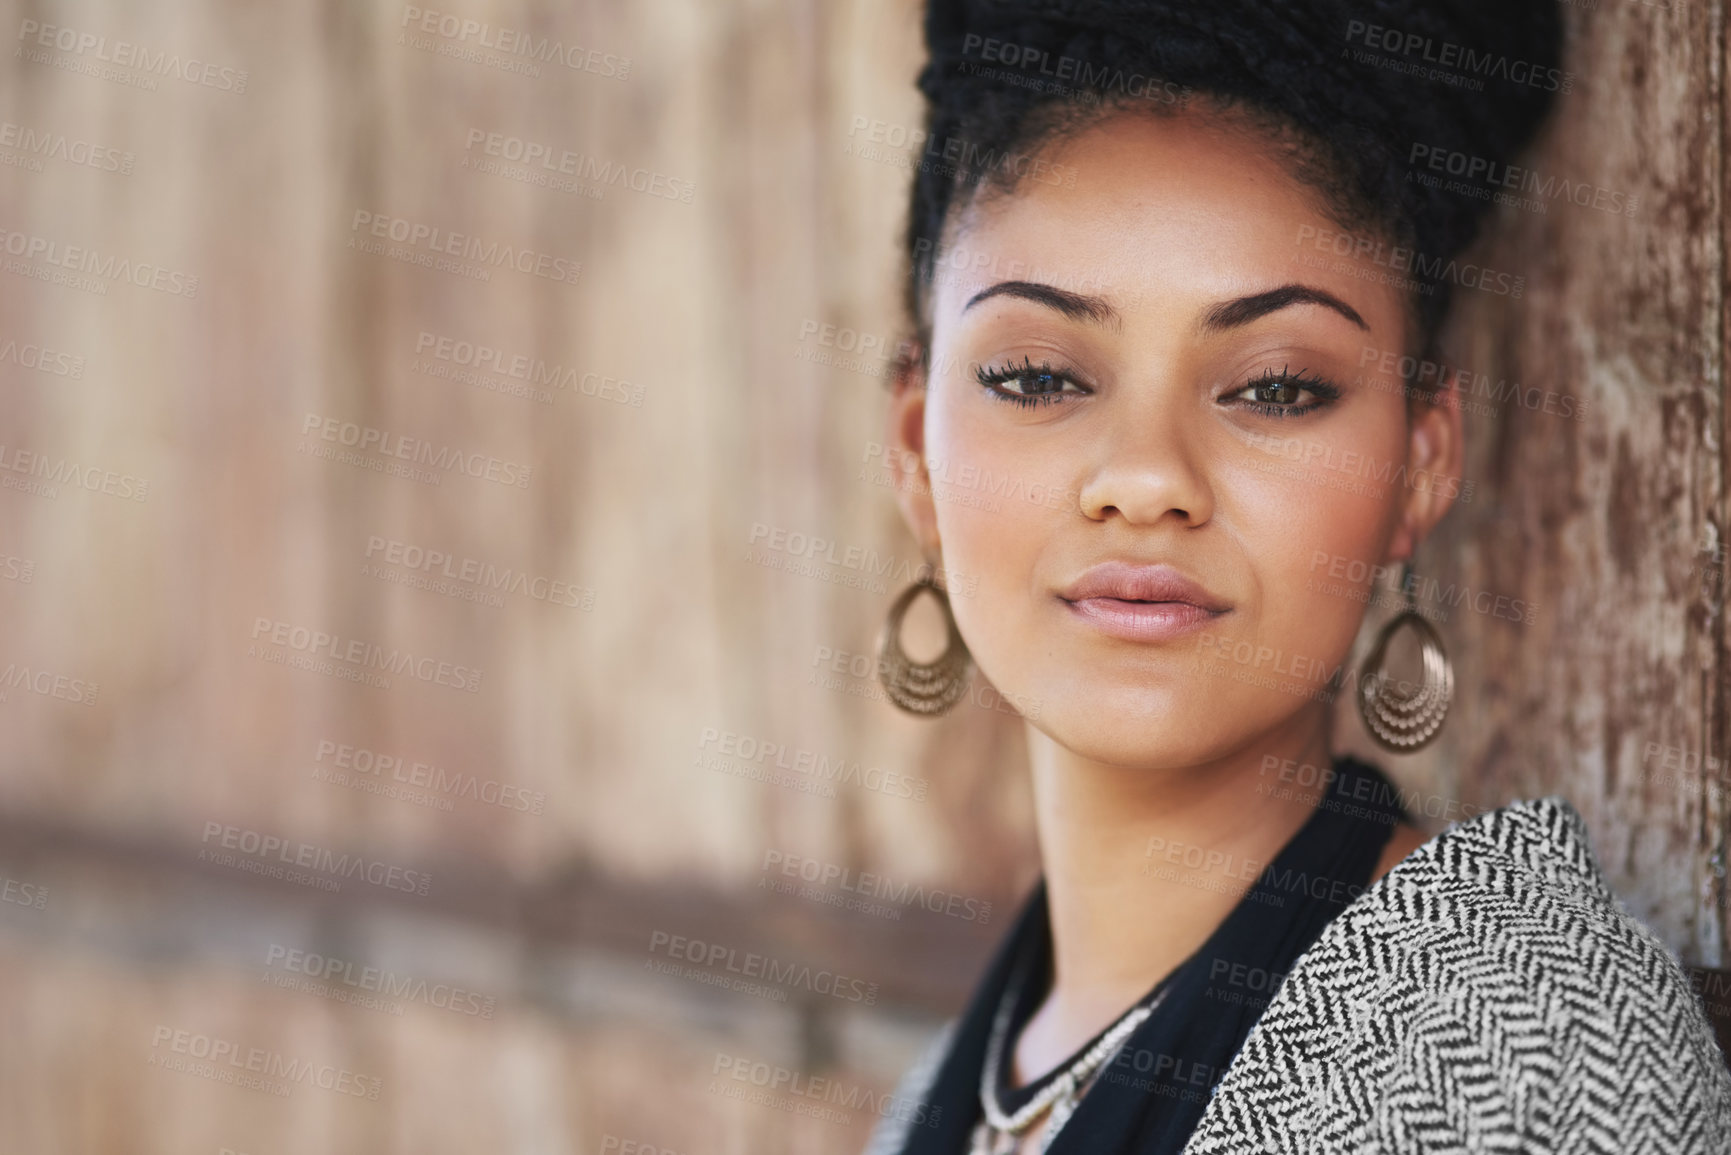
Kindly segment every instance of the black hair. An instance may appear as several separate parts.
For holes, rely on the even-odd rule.
[[[930,340],[922,325],[946,225],[977,193],[1013,189],[1043,144],[1111,111],[1139,107],[1155,114],[1176,112],[1197,99],[1235,112],[1288,152],[1300,180],[1318,191],[1343,230],[1385,243],[1411,285],[1420,349],[1430,351],[1460,274],[1454,262],[1473,240],[1490,202],[1490,192],[1433,175],[1413,158],[1448,157],[1448,171],[1469,165],[1493,174],[1531,141],[1557,93],[1570,91],[1574,78],[1561,69],[1562,31],[1557,0],[1122,0],[927,0],[924,32],[930,56],[917,81],[926,99],[925,155],[915,169],[906,237],[908,272],[903,294],[921,354]]]

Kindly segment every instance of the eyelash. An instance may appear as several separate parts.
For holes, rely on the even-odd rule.
[[[1011,362],[1002,367],[976,366],[975,377],[993,399],[1010,402],[1024,408],[1040,404],[1056,403],[1061,397],[1074,395],[1061,388],[1062,383],[1078,384],[1068,371],[1054,368],[1044,361],[1036,367],[1027,356],[1019,367]],[[1294,373],[1284,366],[1280,371],[1267,370],[1227,396],[1232,397],[1247,391],[1279,385],[1290,385],[1310,393],[1317,399],[1306,405],[1283,405],[1271,402],[1243,401],[1238,403],[1258,415],[1280,418],[1301,416],[1327,406],[1338,400],[1341,391],[1338,387],[1305,369]],[[1013,393],[1000,388],[1005,384],[1030,379],[1058,383],[1061,387],[1029,393]]]
[[[1248,391],[1270,386],[1290,385],[1311,393],[1317,399],[1308,405],[1283,405],[1271,402],[1245,401],[1239,403],[1253,412],[1266,416],[1285,418],[1303,415],[1325,407],[1337,401],[1341,392],[1338,387],[1305,369],[1293,374],[1285,365],[1278,373],[1270,368],[1227,396],[1236,396]]]
[[[1077,384],[1065,370],[1054,370],[1046,361],[1036,368],[1029,358],[1025,357],[1020,367],[1011,362],[1000,368],[981,365],[975,368],[975,378],[986,390],[988,395],[998,400],[1011,402],[1021,407],[1030,407],[1036,404],[1052,403],[1065,394],[1061,383]],[[1022,381],[1030,378],[1047,380],[1059,384],[1060,388],[1032,393],[1012,393],[999,387],[1013,381]]]

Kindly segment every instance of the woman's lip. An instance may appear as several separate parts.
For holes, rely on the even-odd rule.
[[[1187,603],[1209,611],[1225,611],[1231,609],[1231,603],[1215,595],[1198,581],[1170,564],[1163,563],[1149,564],[1114,559],[1095,565],[1058,592],[1059,596],[1073,602],[1091,598],[1104,598],[1136,603]]]
[[[1107,597],[1088,597],[1075,600],[1063,599],[1071,611],[1090,625],[1110,635],[1128,640],[1149,642],[1169,640],[1196,632],[1230,610],[1213,611],[1189,602],[1146,602]]]

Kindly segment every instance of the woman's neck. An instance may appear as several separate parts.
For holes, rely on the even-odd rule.
[[[1327,718],[1318,716],[1243,752],[1205,765],[1157,770],[1106,765],[1079,757],[1029,726],[1029,746],[1037,824],[1053,941],[1053,984],[1048,996],[1016,1040],[1014,1073],[1018,1083],[1045,1072],[1106,1026],[1207,940],[1265,867],[1309,818],[1321,796],[1320,785],[1303,789],[1267,766],[1331,766]]]

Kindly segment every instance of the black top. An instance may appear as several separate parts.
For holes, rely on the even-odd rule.
[[[1396,823],[1407,819],[1394,786],[1376,766],[1342,755],[1333,762],[1335,778],[1312,814],[1269,864],[1226,861],[1202,875],[1234,889],[1256,881],[1208,939],[1145,996],[1167,988],[1160,1003],[1100,1072],[1057,1137],[1047,1155],[1178,1155],[1197,1125],[1213,1090],[1289,969],[1333,918],[1365,890]],[[1044,877],[1039,878],[960,1019],[924,1103],[929,1124],[911,1127],[902,1155],[964,1155],[971,1131],[980,1118],[979,1085],[993,1017],[1008,989],[1014,1008],[999,1077],[999,1104],[1011,1113],[1095,1042],[1091,1039],[1050,1072],[1021,1089],[1008,1087],[1014,1040],[1049,989],[1052,947]],[[1177,849],[1150,854],[1145,870],[1185,869],[1182,857]],[[1269,774],[1268,790],[1294,789],[1276,773]]]

